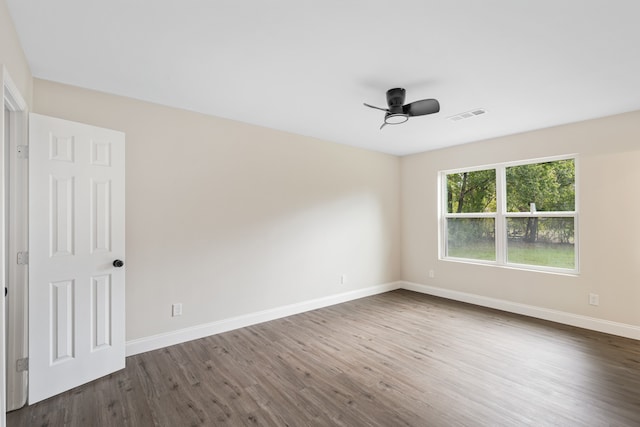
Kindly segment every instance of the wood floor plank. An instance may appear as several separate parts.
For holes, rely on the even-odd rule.
[[[640,342],[411,292],[393,291],[193,341],[127,358],[126,369],[39,403],[8,414],[8,426],[149,426],[176,427],[189,426],[633,426],[640,426]]]

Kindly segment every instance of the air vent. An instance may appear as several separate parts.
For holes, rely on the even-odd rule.
[[[469,111],[465,112],[449,117],[448,119],[453,122],[457,122],[466,119],[485,114],[488,112],[484,109],[476,109]]]

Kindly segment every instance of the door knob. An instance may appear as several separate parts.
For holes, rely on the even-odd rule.
[[[117,259],[113,261],[113,266],[119,268],[124,266],[124,262],[121,260]]]

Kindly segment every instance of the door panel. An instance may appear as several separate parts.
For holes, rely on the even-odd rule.
[[[124,257],[124,133],[39,115],[30,114],[29,181],[29,252],[29,404],[34,403],[120,369],[124,368],[124,268],[114,268],[113,261]]]

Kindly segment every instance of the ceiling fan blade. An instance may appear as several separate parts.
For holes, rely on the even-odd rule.
[[[424,99],[403,106],[403,112],[410,116],[418,116],[431,114],[436,113],[440,111],[440,106],[439,102],[435,99]]]
[[[381,110],[387,112],[389,112],[389,110],[387,109],[375,106],[365,103],[364,104],[365,106],[375,109]]]

